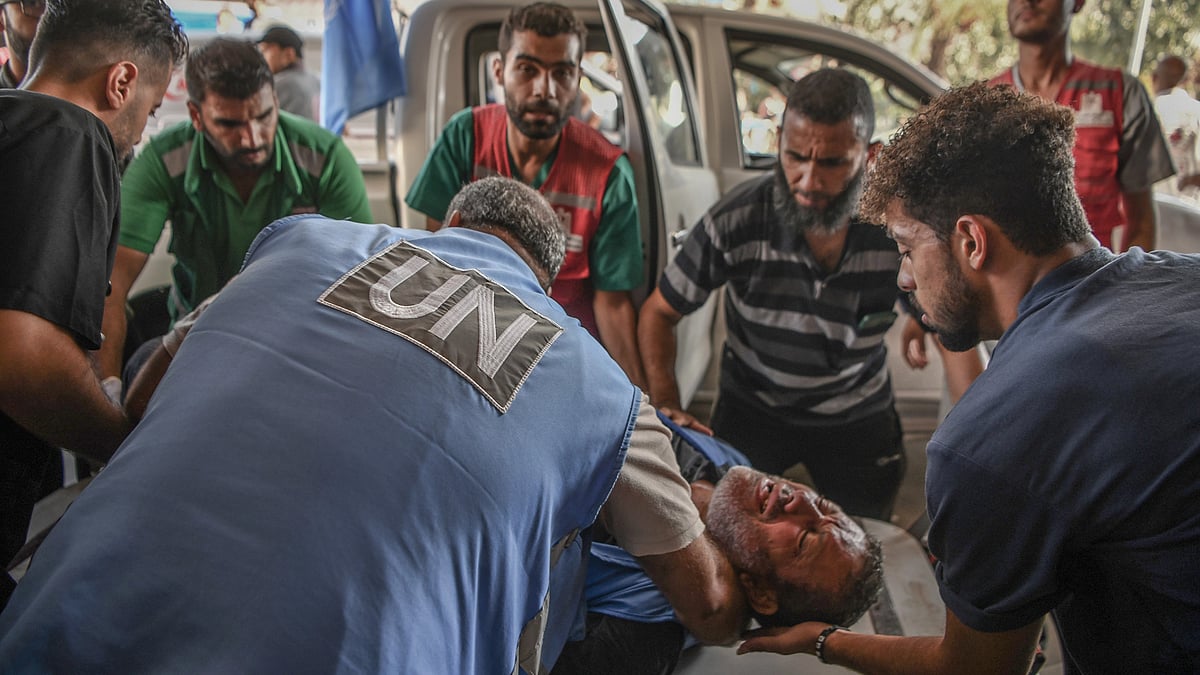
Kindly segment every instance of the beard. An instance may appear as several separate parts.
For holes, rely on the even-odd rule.
[[[273,135],[271,136],[272,142],[260,147],[231,150],[222,145],[206,128],[201,130],[211,149],[218,155],[227,168],[233,169],[250,170],[264,168],[273,158]],[[264,158],[258,161],[249,160],[250,156],[261,151],[265,151]]]
[[[522,134],[533,140],[545,140],[554,138],[560,133],[570,119],[569,111],[574,104],[574,99],[563,106],[557,106],[545,101],[523,104],[518,102],[515,97],[506,91],[505,100],[508,117]],[[528,113],[548,114],[553,117],[548,121],[534,121],[526,120],[524,115]]]
[[[706,520],[706,527],[711,536],[723,550],[736,569],[766,576],[772,572],[760,539],[759,534],[739,502],[755,492],[758,482],[765,476],[757,471],[741,466],[731,469],[716,485],[709,504]]]
[[[843,228],[854,214],[864,187],[865,173],[865,164],[850,180],[842,191],[830,199],[826,207],[821,209],[803,206],[796,201],[781,165],[777,162],[774,169],[775,183],[778,199],[776,203],[778,216],[781,222],[799,232],[813,231],[822,234],[832,234]]]
[[[947,253],[947,258],[943,271],[945,296],[940,309],[941,318],[935,320],[926,312],[927,322],[936,333],[943,346],[950,351],[961,352],[970,350],[980,342],[979,311],[981,300],[978,292],[967,283],[965,276]],[[914,295],[910,293],[909,297],[914,307],[921,311]]]

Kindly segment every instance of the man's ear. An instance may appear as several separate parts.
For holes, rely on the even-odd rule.
[[[498,56],[492,61],[493,77],[497,85],[503,88],[504,82],[503,74],[504,68],[504,60],[503,56]]]
[[[989,232],[980,216],[972,215],[964,215],[959,217],[955,224],[955,233],[958,237],[952,238],[952,244],[963,260],[975,271],[981,270],[988,257],[989,251],[988,242]]]
[[[462,225],[461,220],[461,214],[457,209],[450,214],[443,226],[448,228],[459,227]]]
[[[133,100],[136,93],[139,73],[137,65],[130,61],[120,61],[109,67],[105,80],[105,98],[110,109],[118,111]]]
[[[193,127],[198,132],[203,132],[203,126],[200,108],[198,104],[190,100],[185,103],[186,104]]]
[[[778,602],[777,593],[773,587],[768,583],[766,579],[758,575],[743,571],[738,573],[738,580],[743,589],[749,605],[757,613],[763,615],[774,615],[778,610]]]

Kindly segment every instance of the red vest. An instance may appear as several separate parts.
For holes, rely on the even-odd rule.
[[[1126,223],[1121,205],[1121,187],[1118,181],[1118,157],[1123,129],[1123,102],[1124,84],[1121,70],[1105,68],[1075,59],[1055,101],[1074,110],[1076,126],[1076,136],[1074,148],[1076,188],[1092,230],[1103,245],[1111,248],[1113,228]],[[1013,75],[1011,69],[993,79],[990,83],[1014,85]]]
[[[589,255],[590,244],[600,224],[603,197],[609,175],[622,151],[590,127],[571,117],[562,132],[554,162],[540,191],[557,213],[567,237],[565,260],[551,290],[551,295],[572,317],[577,318],[592,335],[599,338],[593,307],[594,290],[590,280]],[[512,178],[506,135],[508,115],[504,104],[493,104],[473,109],[474,139],[473,181],[493,174]]]

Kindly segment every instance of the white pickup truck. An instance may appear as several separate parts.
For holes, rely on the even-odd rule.
[[[652,285],[673,253],[678,236],[692,226],[723,191],[773,166],[777,149],[775,136],[787,84],[810,70],[829,65],[847,67],[864,76],[872,86],[881,134],[894,129],[904,118],[946,85],[934,75],[889,52],[886,48],[832,28],[774,16],[631,0],[576,0],[568,3],[588,26],[583,87],[601,121],[601,130],[628,153],[635,171],[646,255],[646,281]],[[452,114],[464,108],[497,100],[491,74],[500,24],[513,2],[503,0],[425,0],[414,5],[404,24],[401,36],[409,94],[398,101],[396,169],[398,189],[402,195],[415,178],[430,148]],[[679,325],[678,376],[685,405],[698,395],[701,407],[711,401],[711,384],[702,388],[716,344],[724,337],[714,321],[715,298],[704,309],[689,316]],[[406,208],[400,213],[403,226],[424,227],[425,216]]]

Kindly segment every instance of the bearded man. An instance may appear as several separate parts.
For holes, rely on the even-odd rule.
[[[319,213],[332,219],[368,223],[372,220],[363,178],[354,156],[340,138],[309,121],[280,111],[271,69],[253,41],[219,37],[195,49],[188,58],[185,72],[190,120],[169,127],[149,140],[125,173],[121,185],[121,229],[110,293],[105,305],[103,328],[106,339],[99,356],[107,392],[119,398],[126,333],[126,299],[170,221],[170,251],[175,255],[169,299],[157,313],[177,320],[224,286],[240,268],[252,240],[271,221],[290,214]],[[150,344],[126,364],[128,382],[157,342],[148,340]]]
[[[861,77],[841,69],[822,69],[797,81],[790,95],[780,131],[781,147],[775,172],[734,188],[699,221],[640,312],[639,343],[653,404],[681,425],[709,431],[682,408],[674,372],[676,344],[672,329],[682,316],[699,308],[713,291],[724,285],[727,338],[722,357],[719,397],[712,421],[712,431],[743,451],[757,468],[780,475],[802,462],[821,492],[853,514],[887,520],[905,468],[902,437],[886,363],[884,336],[896,316],[892,310],[897,297],[893,279],[899,267],[894,245],[877,227],[854,219],[868,161],[879,145],[872,143],[874,108],[868,85]]]
[[[502,24],[498,42],[500,57],[493,62],[493,76],[504,92],[504,102],[466,109],[451,117],[405,197],[408,206],[426,215],[426,229],[439,230],[451,199],[465,183],[496,175],[517,179],[541,192],[553,206],[567,235],[566,258],[550,295],[598,340],[634,383],[645,388],[636,335],[637,312],[630,292],[643,284],[642,246],[633,171],[627,156],[598,132],[570,115],[578,103],[582,61],[587,41],[587,26],[567,8],[555,3],[540,2],[513,9]]]

